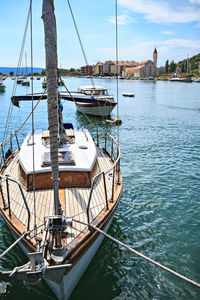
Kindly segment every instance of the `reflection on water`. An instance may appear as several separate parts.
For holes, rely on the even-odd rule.
[[[121,168],[123,175],[123,194],[109,233],[123,242],[128,244],[144,254],[194,280],[199,281],[200,266],[199,253],[199,227],[200,213],[199,206],[200,184],[199,160],[200,138],[199,85],[195,84],[164,82],[121,80],[119,84],[119,105],[120,117],[123,123],[120,127],[121,163]],[[200,293],[198,289],[149,264],[121,247],[105,239],[95,257],[73,293],[71,299],[155,299],[200,299]],[[3,299],[56,299],[45,283],[41,283],[39,288],[29,286],[18,280],[1,281],[0,289]],[[73,102],[64,102],[64,122],[71,122],[80,128],[86,127],[95,135],[95,131],[82,114],[77,113]],[[11,80],[6,79],[6,92],[0,95],[0,123],[1,141],[6,120],[6,113],[9,107],[9,100],[12,90]],[[1,269],[10,269],[26,262],[26,258],[20,249],[17,247],[0,262]],[[21,109],[13,108],[14,120],[11,127],[16,129],[29,113],[31,107],[30,103],[20,103]],[[46,101],[42,101],[35,111],[36,129],[47,127],[46,108]],[[1,252],[13,242],[13,237],[1,219],[0,244]],[[97,79],[96,84],[106,87],[116,98],[116,81],[111,79]],[[78,85],[89,85],[89,79],[68,78],[65,82],[68,88],[75,91]],[[92,122],[101,130],[105,129],[105,121],[100,118],[91,117]],[[125,92],[134,92],[135,98],[125,98],[121,95]],[[41,91],[41,81],[34,81],[35,92]],[[107,129],[116,136],[116,126],[108,125]],[[26,133],[30,128],[30,120],[22,131]],[[19,87],[17,93],[26,92],[28,88]],[[116,118],[116,107],[111,117]]]

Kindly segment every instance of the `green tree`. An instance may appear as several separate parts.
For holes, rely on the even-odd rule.
[[[181,73],[185,73],[185,64],[183,62],[181,65]]]
[[[168,73],[169,71],[169,60],[167,60],[165,66],[165,73]]]
[[[176,70],[176,63],[175,65],[174,61],[173,59],[169,66],[169,72],[175,72]]]
[[[14,74],[14,72],[12,71],[8,74],[11,76],[15,75]]]
[[[46,76],[46,70],[44,68],[41,73],[41,76]]]

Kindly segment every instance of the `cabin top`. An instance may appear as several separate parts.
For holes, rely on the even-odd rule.
[[[81,92],[86,94],[89,95],[93,94],[94,95],[108,95],[108,92],[106,88],[99,86],[82,86],[78,87],[78,92]]]
[[[59,149],[58,158],[60,171],[81,171],[90,172],[95,164],[96,158],[96,148],[91,136],[88,131],[77,131],[73,134],[70,130],[66,130],[74,142],[71,144],[67,144],[60,148]],[[35,144],[34,146],[35,158],[35,173],[51,172],[50,146],[46,141],[49,137],[49,130],[42,131],[37,131],[34,136],[34,140]],[[30,159],[30,147],[32,147],[32,137],[31,132],[25,139],[22,145],[20,153],[19,161],[26,174],[30,174],[33,173],[33,168],[32,159]]]

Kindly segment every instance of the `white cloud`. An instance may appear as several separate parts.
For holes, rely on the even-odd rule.
[[[183,4],[175,7],[175,1],[172,6],[165,0],[160,1],[150,0],[118,0],[118,3],[122,6],[135,12],[143,14],[148,21],[155,23],[168,23],[166,24],[175,23],[187,23],[191,22],[200,21],[200,7],[195,6],[190,4]],[[200,0],[190,0],[190,3],[195,4],[200,2]]]
[[[130,23],[134,22],[133,21],[133,19],[129,16],[124,14],[122,15],[121,15],[117,17],[118,23],[118,24],[123,25]],[[116,20],[116,17],[112,16],[110,16],[109,21],[110,22],[115,24]]]
[[[189,2],[191,2],[193,4],[200,4],[200,0],[189,0]]]
[[[161,33],[167,35],[171,35],[175,33],[171,31],[162,30],[164,31],[161,31]]]

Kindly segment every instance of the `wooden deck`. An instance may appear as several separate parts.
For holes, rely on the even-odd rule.
[[[78,220],[87,222],[86,209],[90,192],[90,188],[66,188],[59,190],[59,197],[62,205],[63,213],[67,218],[74,218]],[[27,191],[22,188],[31,214],[30,223],[30,229],[34,228],[34,198],[35,196],[36,210],[36,220],[37,226],[44,223],[44,217],[54,215],[54,193],[53,189],[40,190],[34,191]],[[15,183],[9,181],[9,190],[11,209],[11,213],[23,224],[27,227],[28,216],[23,199],[20,192]],[[105,208],[106,202],[103,178],[101,175],[96,183],[94,188],[90,206],[90,221],[94,220],[99,213]],[[97,162],[100,170],[105,172],[112,167],[113,163],[108,155],[101,149],[97,148]],[[84,230],[85,226],[75,222],[68,230],[67,239],[67,244]],[[15,157],[6,169],[6,173],[4,175],[8,174],[12,178],[19,181],[18,174],[18,154]],[[108,200],[111,200],[112,194],[112,171],[105,175],[107,194]],[[5,180],[2,184],[2,190],[6,203],[7,201],[7,190],[6,183]]]

